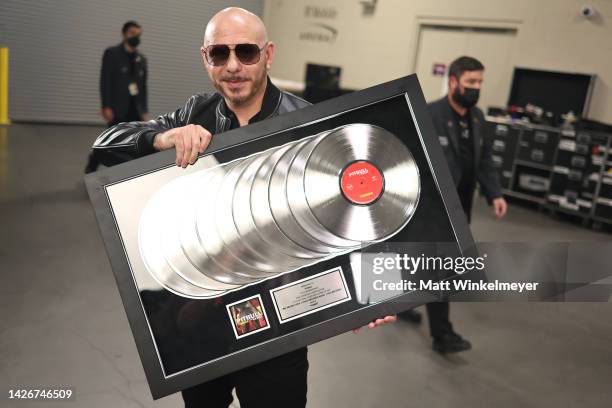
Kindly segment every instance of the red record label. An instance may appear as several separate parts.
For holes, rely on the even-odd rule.
[[[341,174],[341,178],[340,183],[342,192],[347,199],[353,203],[362,205],[366,205],[375,201],[381,196],[383,189],[383,177],[379,169],[374,165],[367,161],[356,161],[345,168]]]

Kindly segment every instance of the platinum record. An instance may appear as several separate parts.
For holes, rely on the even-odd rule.
[[[357,123],[333,129],[212,168],[177,178],[161,187],[146,204],[139,221],[139,249],[147,271],[165,288],[179,295],[191,298],[211,298],[358,249],[367,244],[384,240],[398,232],[409,222],[417,207],[421,188],[418,168],[410,151],[396,136],[384,129],[373,125]]]

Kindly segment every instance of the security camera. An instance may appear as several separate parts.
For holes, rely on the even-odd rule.
[[[592,6],[588,5],[584,5],[581,10],[581,14],[585,17],[588,18],[592,17],[595,13],[595,9]]]

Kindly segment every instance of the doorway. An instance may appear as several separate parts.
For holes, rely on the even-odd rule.
[[[431,102],[446,94],[447,80],[446,72],[450,63],[456,58],[463,55],[475,57],[482,62],[485,67],[485,76],[478,106],[486,113],[487,108],[491,106],[505,107],[507,102],[511,84],[514,66],[514,50],[517,28],[466,27],[462,26],[431,24],[421,24],[420,28],[414,70],[417,75],[427,102]]]

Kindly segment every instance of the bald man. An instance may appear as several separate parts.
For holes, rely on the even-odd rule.
[[[212,135],[243,126],[307,106],[307,102],[291,94],[281,91],[273,85],[267,75],[274,57],[275,44],[267,39],[266,29],[260,18],[244,9],[228,8],[218,13],[208,22],[200,51],[206,70],[217,91],[213,94],[199,93],[194,95],[181,107],[174,112],[162,115],[152,121],[122,123],[106,131],[99,136],[93,146],[94,151],[99,160],[106,165],[112,165],[159,151],[176,149],[176,165],[184,168],[197,160],[198,155],[204,152],[210,142]],[[235,387],[242,408],[264,407],[303,408],[306,404],[308,360],[306,347],[186,390],[182,393],[186,407],[228,407],[232,400],[232,391]],[[370,328],[395,321],[395,317],[388,316],[368,324]]]
[[[259,17],[243,9],[237,8],[228,8],[217,13],[206,26],[203,44],[200,51],[204,65],[217,93],[199,93],[194,95],[181,107],[174,112],[162,115],[155,120],[144,122],[126,122],[109,129],[99,136],[93,146],[94,154],[104,164],[109,166],[159,151],[176,149],[176,165],[184,168],[197,160],[197,156],[205,151],[213,135],[307,106],[307,102],[291,94],[281,91],[272,84],[267,75],[274,57],[275,44],[267,39],[265,26]]]

